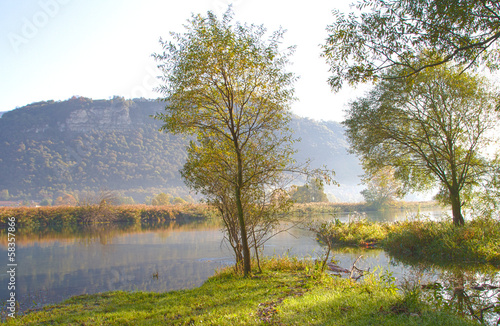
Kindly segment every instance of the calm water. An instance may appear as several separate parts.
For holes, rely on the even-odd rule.
[[[26,234],[21,230],[17,231],[16,244],[17,271],[16,276],[16,296],[22,310],[39,307],[45,304],[59,302],[74,295],[94,293],[115,290],[136,291],[154,291],[159,292],[196,287],[200,285],[219,268],[234,263],[231,250],[223,243],[220,228],[215,222],[205,222],[185,220],[156,225],[142,226],[108,226],[76,228],[46,229]],[[280,233],[266,243],[264,255],[282,255],[287,254],[316,259],[324,252],[315,240],[314,234],[304,229],[294,228],[288,231]],[[373,269],[379,267],[390,269],[394,276],[402,280],[415,273],[422,273],[425,269],[416,270],[393,261],[381,250],[352,250],[334,254],[339,265],[349,269],[360,254],[364,256],[356,266]],[[403,211],[395,211],[368,215],[368,219],[393,221],[409,217],[408,213]],[[0,299],[4,304],[8,297],[7,289],[8,277],[5,266],[0,275]],[[4,267],[7,263],[7,246],[5,230],[0,231],[0,261]],[[436,271],[426,270],[426,277],[432,280]],[[429,216],[435,217],[443,213],[438,211],[428,212]],[[350,217],[346,214],[338,216],[342,220],[346,220]]]

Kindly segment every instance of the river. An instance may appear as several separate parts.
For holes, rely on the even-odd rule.
[[[26,232],[21,229],[16,235],[16,297],[22,311],[61,301],[75,295],[117,290],[132,291],[151,291],[160,292],[192,288],[200,285],[218,269],[234,263],[231,250],[224,244],[220,225],[213,221],[181,220],[155,225],[113,225],[49,228]],[[432,269],[410,267],[393,260],[382,250],[371,250],[353,249],[333,253],[338,265],[349,269],[358,257],[363,255],[356,265],[360,268],[386,270],[394,277],[402,282],[424,270],[426,282],[434,281],[439,273]],[[315,234],[303,228],[295,227],[285,232],[281,232],[267,242],[264,249],[264,255],[286,255],[317,259],[323,254],[323,249],[315,239]],[[365,218],[379,221],[384,220],[395,221],[410,217],[416,214],[399,210],[382,213],[368,213]],[[4,304],[8,297],[7,285],[9,278],[5,268],[0,275],[0,299]],[[7,243],[1,242],[0,257],[7,259]],[[431,218],[438,218],[442,211],[422,212]],[[342,213],[338,218],[345,221],[353,217]],[[1,240],[7,238],[5,231],[0,231]],[[323,219],[331,219],[331,216],[319,216]]]

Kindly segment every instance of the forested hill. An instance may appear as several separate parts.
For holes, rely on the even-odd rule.
[[[144,197],[163,191],[179,195],[187,193],[178,171],[182,166],[186,157],[185,146],[188,142],[182,137],[158,132],[160,123],[149,116],[162,110],[163,104],[153,100],[140,99],[128,100],[118,97],[108,100],[96,100],[80,97],[60,102],[48,101],[34,103],[3,114],[0,119],[0,191],[8,190],[10,197],[40,199],[60,196],[65,193],[99,189],[118,190],[124,195],[133,197],[137,201],[142,201]],[[346,152],[347,145],[341,125],[334,122],[321,122],[295,117],[291,126],[302,140],[297,146],[299,162],[311,157],[315,166],[326,165],[336,171],[337,180],[346,185],[356,185],[361,171],[356,158]]]

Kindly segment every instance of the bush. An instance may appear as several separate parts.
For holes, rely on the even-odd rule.
[[[334,222],[327,225],[323,228],[326,236],[330,237],[330,240],[333,246],[365,246],[373,247],[381,242],[386,236],[389,229],[388,224],[384,223],[380,223],[370,222],[362,218],[346,223],[342,223],[337,218]]]

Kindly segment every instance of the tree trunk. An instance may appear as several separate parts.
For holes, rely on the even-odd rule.
[[[450,190],[450,198],[452,207],[453,221],[454,225],[457,226],[461,226],[465,224],[461,209],[461,203],[459,191],[455,190]]]
[[[242,166],[241,155],[239,152],[237,153],[238,167],[237,180],[235,190],[236,202],[237,208],[238,218],[240,229],[243,253],[243,258],[244,276],[247,277],[251,271],[251,263],[250,250],[248,244],[248,239],[246,229],[246,224],[244,218],[244,214],[241,199],[241,190],[243,182],[243,171]]]
[[[260,274],[261,272],[262,274],[262,269],[261,269],[259,256],[258,252],[257,239],[256,241],[255,230],[253,226],[252,230],[252,234],[254,243],[255,254],[257,265]]]

